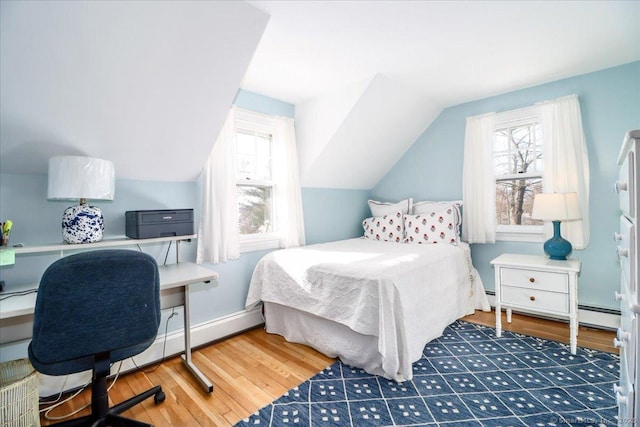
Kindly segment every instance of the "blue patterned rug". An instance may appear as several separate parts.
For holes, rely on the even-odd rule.
[[[576,355],[571,355],[568,345],[505,331],[498,339],[493,328],[457,321],[448,327],[442,336],[425,346],[422,358],[413,365],[414,378],[410,381],[399,383],[344,365],[339,361],[240,422],[236,426],[477,426],[589,426],[616,425],[617,410],[611,387],[618,378],[619,356],[579,347]]]

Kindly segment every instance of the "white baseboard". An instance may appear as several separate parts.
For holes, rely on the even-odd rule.
[[[580,325],[604,329],[609,329],[614,330],[620,327],[620,315],[616,314],[602,312],[579,308],[578,313],[578,320]],[[553,318],[525,310],[517,309],[512,311],[537,317],[548,318],[555,320],[565,320],[567,319]],[[495,295],[487,294],[487,296],[492,307],[495,308]]]
[[[204,345],[241,332],[264,323],[264,319],[261,312],[262,305],[260,305],[250,310],[245,310],[223,317],[191,326],[191,342],[192,348]],[[141,366],[151,364],[162,359],[164,350],[166,358],[182,353],[184,349],[184,331],[182,330],[167,334],[165,343],[165,334],[159,335],[153,344],[141,354],[123,361],[120,371],[122,373],[136,369]],[[75,389],[89,383],[91,379],[91,371],[65,376],[51,376],[40,374],[40,396],[49,396],[56,395],[62,391]],[[112,374],[116,373],[119,363],[115,363],[112,369]]]

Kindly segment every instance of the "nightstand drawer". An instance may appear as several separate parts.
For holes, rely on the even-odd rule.
[[[503,285],[501,288],[501,299],[503,304],[517,306],[534,310],[540,312],[549,312],[569,314],[569,297],[568,293],[551,292],[521,287]]]
[[[501,268],[501,284],[511,286],[520,287],[545,291],[550,291],[562,293],[568,293],[568,274],[530,270],[509,268]]]

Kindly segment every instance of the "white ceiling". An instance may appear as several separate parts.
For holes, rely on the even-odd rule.
[[[375,74],[382,74],[423,94],[441,108],[542,83],[606,68],[640,59],[640,1],[400,1],[259,1],[248,2],[269,14],[271,18],[243,80],[243,88],[295,104],[303,102]]]
[[[393,166],[445,107],[634,61],[640,59],[640,1],[540,1],[253,1],[249,3],[269,14],[271,18],[243,80],[243,88],[295,104],[301,180],[304,187],[371,189]]]

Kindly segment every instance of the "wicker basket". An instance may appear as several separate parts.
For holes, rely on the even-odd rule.
[[[40,427],[39,410],[39,383],[38,374],[34,369],[27,358],[0,363],[0,427]]]

